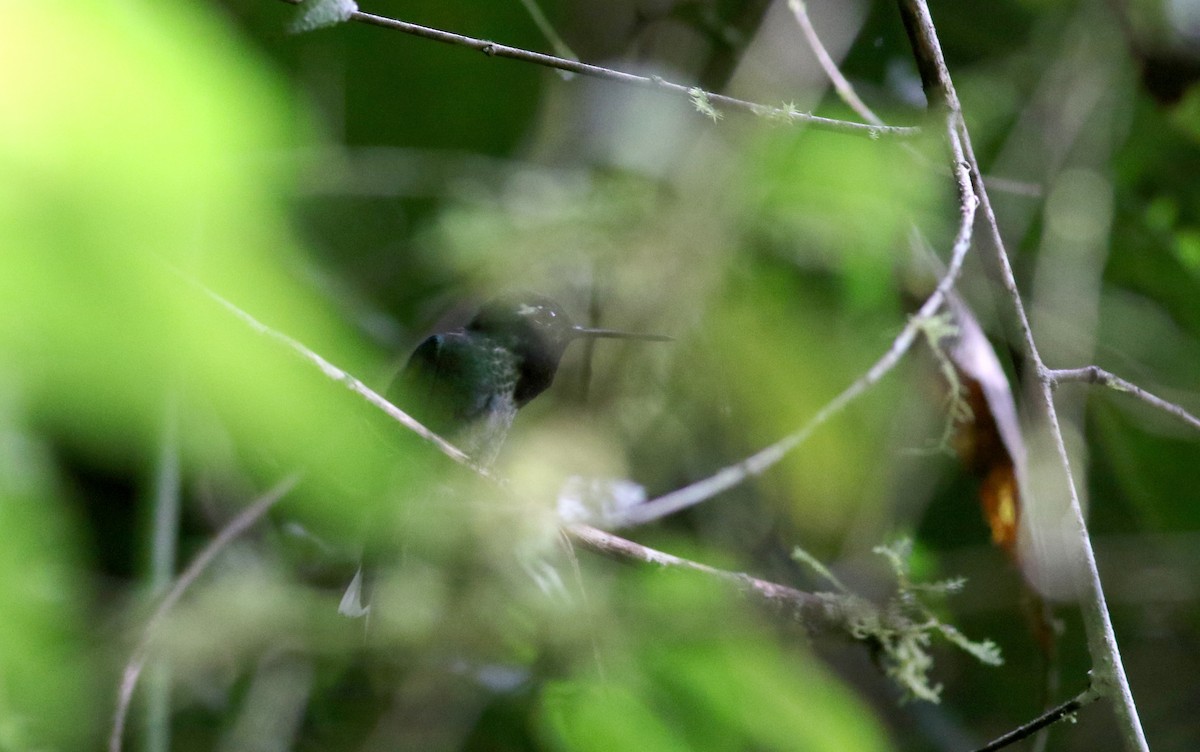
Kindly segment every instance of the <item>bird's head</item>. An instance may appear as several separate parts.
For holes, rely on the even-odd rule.
[[[535,392],[519,396],[529,399],[550,384],[568,345],[577,338],[617,338],[668,341],[672,338],[658,335],[645,335],[607,329],[590,328],[576,325],[557,303],[543,296],[532,294],[524,294],[495,299],[483,305],[466,327],[467,331],[484,335],[517,355],[527,384],[538,384]]]

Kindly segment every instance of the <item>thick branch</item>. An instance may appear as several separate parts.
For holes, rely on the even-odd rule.
[[[355,10],[346,15],[349,20],[382,27],[431,40],[476,50],[488,56],[517,60],[585,76],[665,91],[684,96],[693,101],[700,99],[710,105],[745,112],[778,121],[808,126],[822,130],[877,138],[881,136],[896,137],[911,137],[920,133],[920,128],[858,123],[822,117],[783,108],[756,103],[667,81],[657,76],[644,76],[500,44],[490,41]],[[299,0],[282,0],[290,4],[297,4]]]

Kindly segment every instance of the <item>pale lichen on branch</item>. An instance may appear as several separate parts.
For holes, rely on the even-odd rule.
[[[875,547],[873,551],[887,561],[896,582],[896,592],[884,605],[877,605],[854,594],[820,562],[801,548],[794,549],[792,558],[808,566],[838,589],[834,597],[841,598],[851,634],[857,639],[874,645],[883,670],[904,692],[905,697],[935,703],[940,701],[941,685],[931,683],[930,672],[935,662],[929,649],[933,636],[938,635],[986,665],[998,666],[1003,663],[999,649],[992,640],[972,641],[955,627],[941,620],[926,603],[926,597],[951,595],[964,589],[965,581],[962,577],[928,584],[912,580],[909,563],[912,555],[912,542],[906,538],[888,545]]]

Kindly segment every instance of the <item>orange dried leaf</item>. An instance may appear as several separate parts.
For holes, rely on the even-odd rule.
[[[958,333],[947,353],[964,391],[963,397],[971,409],[972,419],[959,424],[954,443],[960,458],[971,473],[982,479],[979,493],[982,512],[991,530],[993,543],[1015,559],[1018,527],[1021,513],[1020,476],[1024,468],[1025,450],[1018,417],[1008,380],[990,343],[970,310],[955,296],[950,296],[950,307]]]
[[[1003,549],[1011,556],[1015,555],[1015,549],[1020,510],[1017,483],[1011,462],[1002,462],[994,465],[981,484],[980,499],[984,516],[990,527],[993,543]]]

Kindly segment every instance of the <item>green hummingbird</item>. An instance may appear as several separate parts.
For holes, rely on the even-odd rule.
[[[575,325],[559,305],[546,297],[528,294],[495,299],[483,305],[465,327],[429,336],[417,347],[387,393],[389,399],[408,409],[414,417],[458,446],[483,467],[493,464],[518,410],[551,386],[566,348],[575,340],[589,338],[612,338],[669,341],[670,337]]]
[[[386,392],[386,397],[433,431],[452,442],[482,467],[492,466],[519,410],[551,386],[567,347],[577,339],[606,338],[671,341],[671,337],[580,326],[573,323],[558,303],[539,295],[526,294],[495,299],[483,305],[465,327],[431,335],[420,343]],[[338,612],[351,617],[365,616],[369,609],[364,603],[364,570],[360,565],[343,598]],[[547,570],[549,565],[522,563],[540,585],[558,578],[533,569]]]

